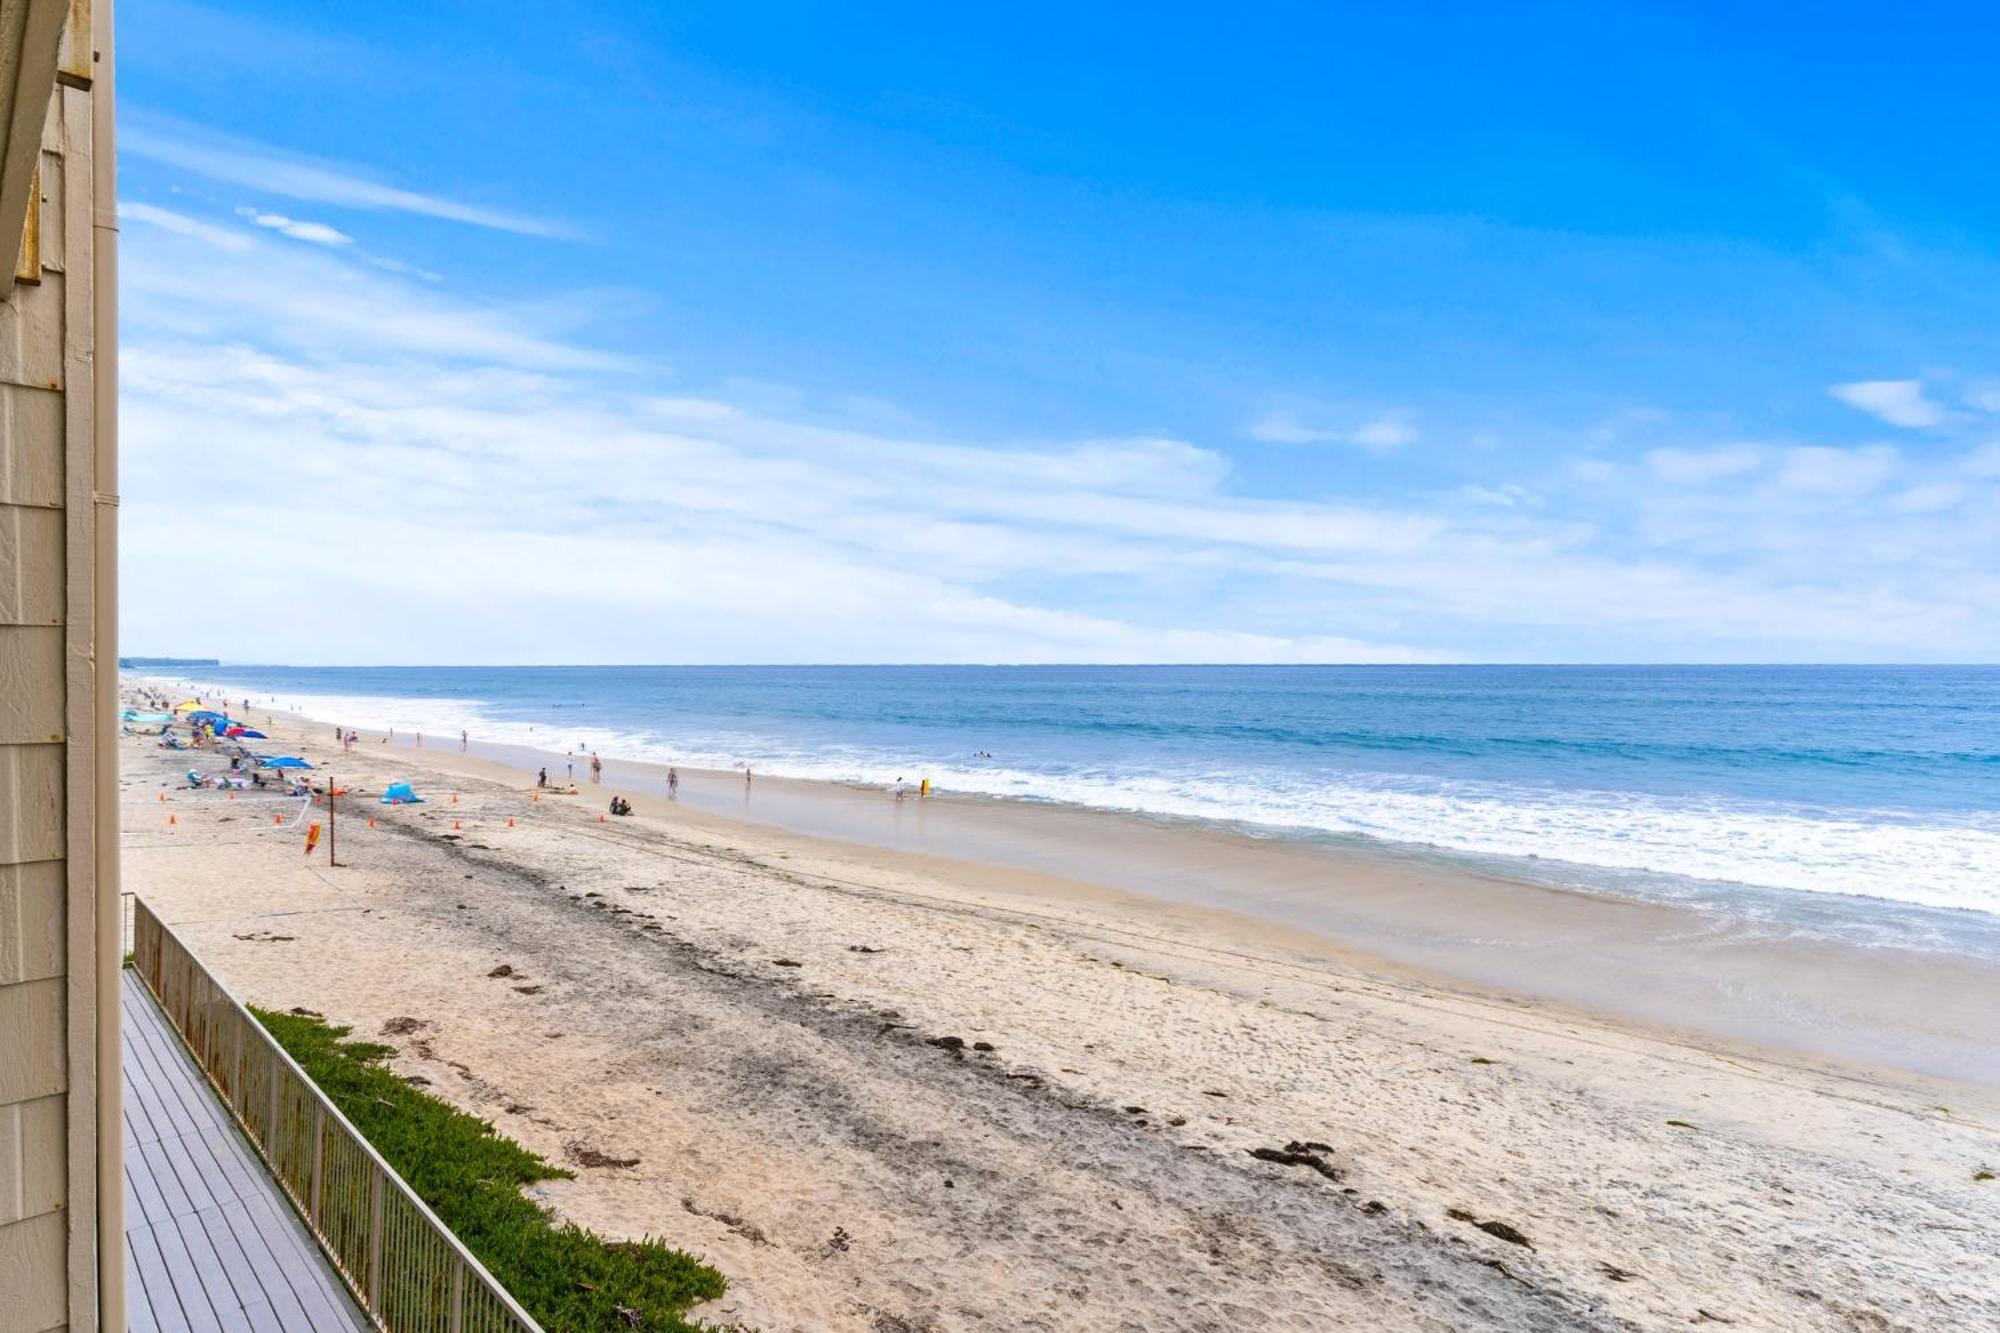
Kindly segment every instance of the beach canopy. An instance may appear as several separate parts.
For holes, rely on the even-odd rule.
[[[260,758],[259,762],[263,767],[283,769],[310,769],[314,766],[302,758],[294,756],[280,756],[269,758]]]
[[[414,793],[410,782],[404,781],[389,784],[380,798],[380,804],[398,804],[421,803],[425,800]]]
[[[198,710],[187,714],[187,720],[191,722],[210,722],[225,726],[230,725],[230,721],[224,714],[211,710]]]
[[[203,706],[198,700],[190,700],[174,705],[172,711],[177,712],[181,712],[203,708]]]

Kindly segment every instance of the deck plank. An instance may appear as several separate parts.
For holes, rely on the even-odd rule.
[[[138,1333],[192,1333],[216,1328],[233,1333],[364,1333],[370,1325],[143,985],[128,970],[121,993],[126,1095],[123,1120],[127,1146],[129,1324]]]

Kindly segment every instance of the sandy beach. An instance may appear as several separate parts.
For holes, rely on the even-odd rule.
[[[397,1070],[579,1173],[537,1191],[559,1214],[610,1235],[659,1235],[710,1260],[732,1289],[702,1315],[719,1325],[768,1330],[1143,1329],[1968,1329],[2000,1326],[2000,1181],[2000,1096],[1990,1084],[1783,1048],[1780,1032],[1708,1036],[1671,1024],[1675,999],[1619,1017],[1495,986],[1499,973],[1395,954],[1367,931],[1275,913],[1228,912],[1198,893],[1141,894],[1078,857],[1068,875],[1003,854],[954,857],[727,815],[724,774],[692,775],[679,803],[613,784],[537,798],[529,753],[464,755],[363,741],[350,756],[332,745],[332,723],[275,718],[273,736],[339,775],[338,868],[301,855],[300,802],[184,789],[180,773],[216,760],[125,741],[126,879],[244,999],[308,1009],[398,1046]],[[1965,1042],[1982,997],[1944,979],[1949,1042]],[[428,804],[390,809],[373,797],[390,780],[411,780]],[[599,820],[613,790],[633,797],[635,817]]]

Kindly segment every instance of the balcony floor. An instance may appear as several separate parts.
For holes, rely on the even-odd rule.
[[[257,1333],[349,1333],[371,1328],[142,983],[129,968],[122,978],[124,1105],[127,1200],[127,1299],[130,1329],[138,1333],[202,1333],[207,1330],[247,1330]]]

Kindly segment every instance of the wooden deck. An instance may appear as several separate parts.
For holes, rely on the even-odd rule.
[[[349,1333],[371,1328],[139,979],[128,968],[122,981],[124,1108],[127,1191],[127,1261],[129,1328],[137,1333],[203,1333],[206,1329],[262,1333]]]

